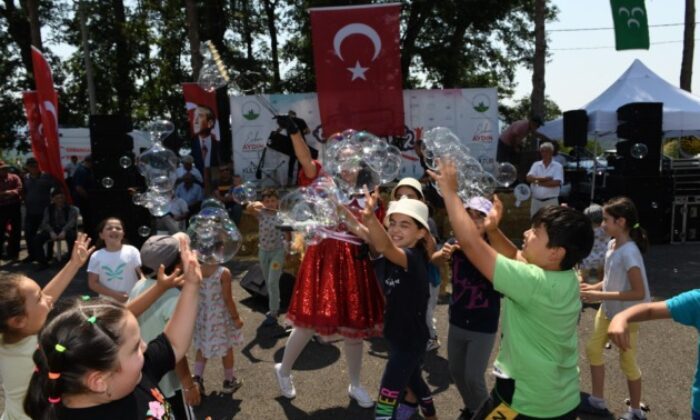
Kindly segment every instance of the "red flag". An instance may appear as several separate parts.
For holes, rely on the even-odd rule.
[[[60,151],[58,127],[58,101],[56,92],[54,86],[50,68],[41,51],[32,46],[32,57],[37,101],[41,118],[41,127],[38,131],[42,133],[44,138],[46,155],[46,162],[47,168],[42,168],[60,182],[65,192],[68,192],[64,177],[64,172],[60,158]],[[39,157],[35,156],[39,160]]]
[[[404,120],[399,28],[401,5],[397,4],[323,8],[311,9],[312,38],[319,106],[324,132],[331,133],[350,128],[369,131],[377,135],[401,135],[404,131]]]
[[[36,91],[26,91],[22,93],[25,111],[27,117],[28,129],[33,155],[37,160],[40,170],[46,172],[49,170],[45,139],[41,131],[41,115]]]

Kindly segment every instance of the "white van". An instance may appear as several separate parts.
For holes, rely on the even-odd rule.
[[[80,162],[87,155],[91,153],[90,132],[88,128],[59,128],[59,138],[61,163],[65,167],[73,155],[77,156]],[[134,130],[128,134],[133,138],[134,142],[133,152],[138,156],[142,150],[150,148],[152,143],[149,140],[148,133],[140,130]]]

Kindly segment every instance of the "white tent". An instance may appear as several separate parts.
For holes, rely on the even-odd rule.
[[[625,72],[609,87],[595,99],[583,107],[588,113],[589,120],[588,129],[589,136],[604,140],[615,139],[617,126],[617,109],[626,104],[634,102],[663,102],[663,127],[664,137],[676,137],[680,135],[700,135],[700,98],[693,95],[669,83],[648,68],[640,60],[635,60]],[[547,137],[558,140],[563,138],[563,117],[543,124],[538,131]]]

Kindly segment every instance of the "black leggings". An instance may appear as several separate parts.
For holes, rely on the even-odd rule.
[[[511,379],[505,379],[497,378],[496,383],[489,397],[480,407],[471,419],[474,420],[494,420],[498,419],[505,420],[540,420],[540,418],[533,417],[518,413],[509,406],[512,402],[512,398],[515,391],[516,382]],[[546,418],[550,420],[576,420],[577,409],[575,409],[558,417]]]
[[[408,388],[415,394],[424,416],[435,416],[435,411],[430,390],[421,375],[425,347],[409,351],[400,349],[396,346],[389,343],[389,357],[382,377],[379,394],[375,408],[375,419],[388,420],[392,419],[403,392]]]

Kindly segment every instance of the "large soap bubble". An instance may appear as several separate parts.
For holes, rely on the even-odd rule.
[[[177,179],[176,171],[178,164],[178,158],[171,150],[167,149],[160,143],[156,142],[152,147],[141,154],[139,158],[138,165],[139,171],[144,177],[148,188],[154,191],[161,193],[167,192],[173,190]]]
[[[221,264],[230,261],[240,249],[242,241],[242,237],[236,226],[228,217],[226,211],[215,206],[211,206],[204,209],[190,219],[190,223],[187,232],[190,237],[192,249],[197,251],[198,259],[205,264]]]
[[[517,179],[517,170],[514,165],[508,162],[503,162],[498,165],[496,173],[496,178],[500,184],[507,188],[513,184]]]

